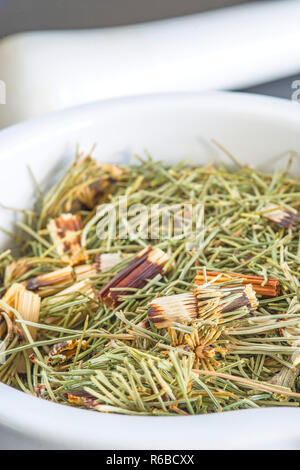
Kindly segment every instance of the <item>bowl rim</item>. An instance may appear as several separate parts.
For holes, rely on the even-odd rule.
[[[275,439],[280,435],[283,439],[288,435],[294,439],[299,439],[298,422],[300,410],[288,408],[270,408],[229,411],[225,413],[182,417],[131,416],[95,413],[91,411],[57,404],[39,399],[0,383],[0,424],[47,443],[55,448],[62,446],[69,448],[136,449],[164,449],[167,445],[169,449],[224,448],[235,448],[233,441],[236,437],[231,428],[243,427],[245,433],[260,445],[256,437],[258,426],[256,421],[259,417],[260,436],[263,430]],[[95,115],[107,107],[134,106],[145,103],[176,101],[182,103],[192,100],[208,100],[214,106],[229,105],[238,111],[254,112],[267,118],[275,115],[284,122],[300,124],[300,113],[296,103],[283,99],[238,92],[210,92],[166,93],[117,98],[78,106],[39,117],[11,126],[0,131],[1,163],[17,154],[23,146],[29,145],[35,135],[45,138],[53,131],[71,124],[88,127]],[[179,429],[175,429],[175,423],[179,423],[179,419],[181,425]],[[247,449],[247,440],[243,440],[243,446]],[[228,435],[224,437],[224,431],[227,427]],[[18,144],[24,141],[25,135],[27,144]],[[214,439],[215,447],[210,443]],[[273,428],[276,434],[269,431]]]
[[[22,135],[28,132],[32,133],[38,131],[42,135],[47,135],[49,132],[49,127],[54,129],[60,127],[62,123],[67,124],[74,121],[87,126],[88,122],[84,121],[85,116],[95,113],[101,108],[120,106],[135,105],[151,103],[159,101],[176,101],[180,103],[201,99],[203,103],[208,99],[212,105],[219,107],[221,102],[224,105],[231,103],[232,109],[239,110],[245,109],[245,105],[249,106],[248,111],[264,114],[268,113],[274,113],[284,119],[299,121],[299,102],[283,98],[266,95],[236,91],[203,91],[199,92],[181,92],[159,93],[124,96],[92,102],[48,113],[11,125],[0,130],[1,146],[12,140],[16,147],[15,134],[16,131]],[[9,157],[1,155],[0,161]]]

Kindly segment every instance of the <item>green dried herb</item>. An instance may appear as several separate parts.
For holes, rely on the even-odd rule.
[[[136,415],[184,415],[269,406],[299,406],[300,394],[297,390],[297,377],[299,372],[300,336],[299,270],[300,260],[299,214],[300,206],[300,182],[284,171],[269,175],[241,165],[232,157],[237,169],[214,165],[196,166],[181,162],[169,167],[148,157],[128,166],[101,165],[91,158],[78,156],[59,182],[44,194],[37,188],[37,203],[32,211],[24,210],[13,235],[19,245],[19,258],[14,260],[9,250],[0,254],[0,336],[3,341],[0,352],[0,380],[27,393],[60,403],[108,412]],[[26,320],[16,308],[15,295],[8,289],[16,285],[41,297],[38,323]],[[204,207],[204,230],[194,230],[194,224],[187,224],[182,232],[178,229],[186,204],[192,210],[186,220],[191,220],[198,204]],[[190,306],[172,316],[170,295],[198,303],[192,316]],[[171,320],[162,326],[148,314],[150,304],[160,306]],[[145,265],[152,250],[164,257],[157,269]],[[160,223],[165,214],[162,204],[172,208],[171,223],[166,227]],[[257,297],[250,302],[244,293],[245,283],[252,284]],[[113,220],[105,215],[103,203],[109,204]],[[128,219],[120,209],[126,197]],[[114,233],[115,224],[120,228]]]

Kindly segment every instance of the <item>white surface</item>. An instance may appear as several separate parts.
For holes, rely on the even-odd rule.
[[[193,156],[197,162],[227,158],[210,144],[210,139],[215,138],[231,151],[241,162],[272,170],[276,162],[288,160],[281,155],[291,150],[300,151],[300,120],[299,105],[282,100],[251,95],[223,93],[161,95],[109,101],[81,107],[15,126],[0,132],[0,202],[21,208],[31,203],[32,185],[26,166],[30,165],[39,181],[44,182],[57,175],[59,169],[73,156],[76,143],[80,143],[82,149],[88,150],[95,141],[99,143],[94,155],[103,161],[128,161],[128,156],[133,152],[142,153],[146,147],[156,158],[172,161]],[[300,410],[280,408],[238,411],[194,417],[132,417],[104,414],[58,405],[35,398],[0,384],[0,424],[18,432],[16,442],[22,434],[37,447],[48,448],[66,447],[74,448],[135,449],[144,448],[161,449],[266,448],[300,448],[300,430],[299,426]],[[12,221],[9,212],[1,211],[0,226],[8,227]],[[299,159],[295,160],[293,173],[300,173]],[[6,243],[5,236],[1,234],[0,247]]]
[[[85,31],[37,32],[20,34],[4,39],[0,45],[0,77],[7,85],[7,105],[0,107],[0,128],[48,112],[100,99],[144,93],[183,91],[193,91],[244,87],[296,73],[300,70],[300,30],[299,26],[300,0],[286,0],[278,2],[258,2],[180,18],[136,25]]]

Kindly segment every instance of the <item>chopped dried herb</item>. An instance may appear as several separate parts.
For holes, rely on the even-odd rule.
[[[58,182],[44,195],[40,190],[33,210],[23,210],[13,235],[19,247],[19,256],[14,258],[9,249],[0,253],[0,381],[43,399],[104,412],[112,412],[133,415],[184,415],[269,406],[300,406],[298,380],[300,361],[300,239],[299,234],[300,182],[285,171],[277,171],[270,175],[236,163],[237,169],[212,164],[197,166],[182,162],[169,167],[148,157],[128,166],[102,165],[92,158],[77,155],[75,161]],[[115,219],[121,230],[114,235],[108,219],[101,212],[106,202],[112,213],[126,197],[130,222],[118,212]],[[191,223],[197,203],[204,207],[204,230],[194,230],[193,224],[185,226],[182,234],[179,230],[182,212]],[[172,208],[171,223],[167,228],[159,226],[166,205]],[[99,238],[99,229],[107,234]],[[137,209],[142,204],[147,211]]]

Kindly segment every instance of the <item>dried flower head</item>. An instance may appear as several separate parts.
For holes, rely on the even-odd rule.
[[[214,368],[218,368],[220,364],[215,358],[216,354],[220,353],[223,357],[226,353],[226,348],[214,344],[218,339],[222,333],[222,329],[216,325],[204,326],[198,323],[191,323],[192,333],[186,333],[181,331],[177,331],[172,328],[168,328],[168,331],[172,346],[177,348],[179,351],[182,350],[186,352],[194,353],[195,357],[193,367],[198,368],[200,367],[207,370],[214,370]]]

